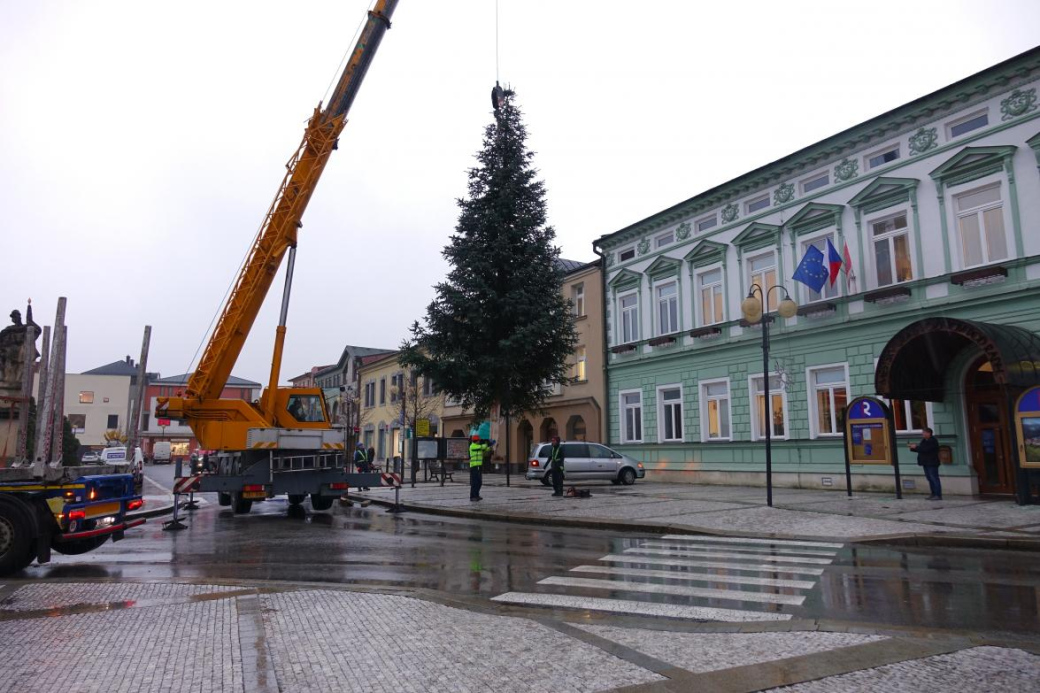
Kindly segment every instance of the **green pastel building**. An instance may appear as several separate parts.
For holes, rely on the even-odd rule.
[[[941,472],[946,493],[1025,495],[1036,482],[1019,462],[1012,414],[1015,398],[1040,379],[1040,51],[1035,49],[725,183],[597,240],[594,248],[607,259],[604,280],[609,442],[646,463],[650,478],[700,483],[765,484],[765,426],[772,433],[773,483],[784,487],[844,486],[843,407],[858,395],[879,395],[892,402],[906,490],[927,491],[922,472],[906,447],[929,425],[944,446]],[[787,290],[799,307],[795,316],[770,323],[769,404],[764,394],[762,326],[742,319],[741,304],[754,284],[767,290],[772,314]],[[832,246],[848,262],[816,292],[791,277],[812,247],[822,251],[826,272]],[[857,489],[894,490],[891,467],[855,464],[851,480]]]

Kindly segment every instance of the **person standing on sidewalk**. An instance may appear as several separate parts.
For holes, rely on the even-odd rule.
[[[549,465],[553,488],[553,497],[563,497],[564,464],[564,454],[560,444],[560,439],[557,435],[552,438],[552,446],[549,453]]]
[[[939,445],[937,440],[934,436],[931,428],[925,427],[923,431],[923,438],[920,443],[909,445],[910,450],[917,452],[918,458],[917,464],[922,466],[932,494],[926,500],[942,500],[942,492],[939,471],[940,462],[939,457]]]
[[[486,454],[490,449],[490,445],[480,439],[478,435],[471,436],[471,444],[469,448],[470,462],[470,501],[478,501],[482,500],[480,493],[482,485],[482,472],[483,462]]]

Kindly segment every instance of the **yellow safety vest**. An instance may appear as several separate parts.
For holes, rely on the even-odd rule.
[[[469,450],[470,458],[470,467],[481,467],[483,463],[484,455],[486,451],[490,450],[490,446],[486,444],[476,443],[471,443]]]

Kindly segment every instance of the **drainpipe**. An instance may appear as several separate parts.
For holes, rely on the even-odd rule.
[[[611,442],[609,438],[610,396],[608,361],[609,352],[608,347],[608,336],[606,312],[607,290],[607,264],[605,255],[594,242],[593,251],[599,258],[601,270],[601,294],[603,303],[602,316],[603,367],[604,383],[604,393],[602,409],[601,433],[602,443],[609,446]]]

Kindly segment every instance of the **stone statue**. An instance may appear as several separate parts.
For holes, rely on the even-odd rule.
[[[10,315],[12,324],[0,331],[0,393],[9,396],[20,396],[26,358],[30,358],[35,362],[39,355],[34,343],[41,332],[41,328],[33,323],[29,314],[27,324],[22,324],[20,311],[14,309]],[[25,344],[26,330],[33,330],[33,340],[34,344],[31,355],[26,354]]]

